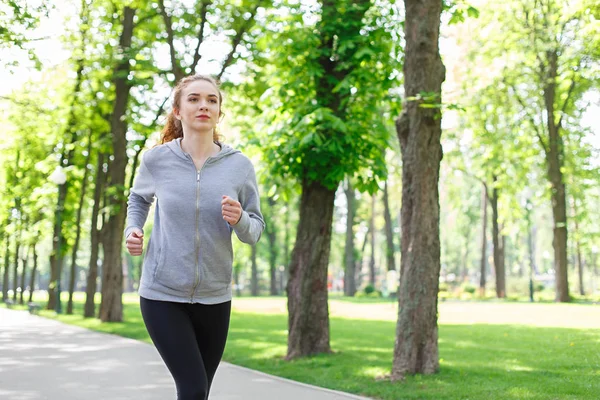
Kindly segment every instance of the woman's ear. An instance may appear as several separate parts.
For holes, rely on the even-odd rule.
[[[173,115],[174,115],[176,119],[181,120],[181,117],[178,109],[174,108],[173,111]]]

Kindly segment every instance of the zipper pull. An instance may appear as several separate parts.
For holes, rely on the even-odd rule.
[[[199,182],[200,178],[200,171],[197,171],[197,182]]]

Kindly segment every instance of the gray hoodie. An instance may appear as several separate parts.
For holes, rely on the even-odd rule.
[[[196,170],[192,158],[181,149],[180,138],[162,145],[157,146],[145,152],[128,201],[126,238],[133,228],[143,229],[152,201],[157,198],[153,230],[146,251],[139,291],[140,296],[154,300],[211,304],[221,303],[231,299],[232,264],[233,258],[231,235],[233,230],[241,241],[252,245],[258,241],[265,226],[260,210],[260,203],[255,173],[252,163],[242,153],[223,144],[219,153],[207,160],[200,170]],[[233,228],[223,219],[221,209],[222,195],[226,195],[241,203],[243,211],[239,221]]]

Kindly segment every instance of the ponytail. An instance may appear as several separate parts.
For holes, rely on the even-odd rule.
[[[181,122],[175,116],[173,111],[170,111],[167,117],[167,121],[161,133],[160,144],[164,144],[178,138],[183,138],[183,130]]]

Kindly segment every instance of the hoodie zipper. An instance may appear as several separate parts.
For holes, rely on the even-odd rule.
[[[200,209],[200,178],[202,170],[212,157],[208,157],[200,169],[201,170],[196,170],[196,225],[195,234],[196,256],[195,280],[193,289],[191,293],[190,299],[190,303],[193,303],[194,294],[200,282],[200,267],[199,263],[200,249],[200,235],[199,231]]]
[[[192,303],[195,291],[199,283],[199,269],[200,237],[199,230],[200,196],[200,170],[196,170],[196,204],[195,227],[195,264],[196,262],[195,271],[195,277],[194,286],[190,298],[190,303]]]

